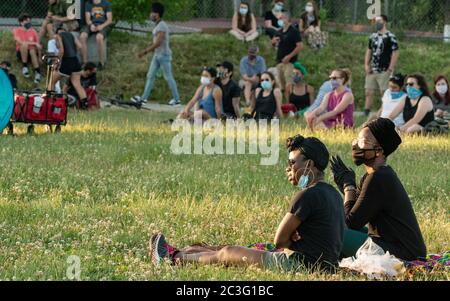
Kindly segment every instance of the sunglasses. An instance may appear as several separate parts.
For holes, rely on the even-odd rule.
[[[336,77],[330,76],[329,79],[334,80],[340,79],[343,77]]]
[[[406,83],[406,86],[411,86],[411,87],[415,85],[415,83]]]

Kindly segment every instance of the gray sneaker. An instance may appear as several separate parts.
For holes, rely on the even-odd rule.
[[[34,83],[39,84],[41,81],[41,74],[36,72],[35,75]]]
[[[30,76],[28,67],[23,67],[22,69],[22,73],[25,78],[29,78]]]
[[[180,100],[177,100],[173,99],[169,101],[168,104],[172,106],[176,106],[181,104]]]
[[[135,96],[131,98],[131,101],[134,103],[147,103],[147,100],[142,98],[141,96]]]

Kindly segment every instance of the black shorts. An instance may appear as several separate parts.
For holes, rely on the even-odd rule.
[[[21,52],[20,51],[16,51],[16,54],[18,61],[22,62]],[[28,50],[27,62],[31,62],[31,58],[30,53]]]
[[[70,77],[73,73],[76,73],[81,72],[82,68],[80,63],[77,57],[75,57],[63,58],[61,61],[60,66],[58,72],[63,75]]]

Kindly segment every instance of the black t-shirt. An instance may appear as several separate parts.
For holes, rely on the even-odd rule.
[[[295,28],[291,25],[288,30],[285,32],[282,31],[280,34],[280,42],[278,46],[277,59],[277,63],[281,63],[282,59],[286,56],[293,52],[297,45],[296,44],[302,41],[300,32]],[[289,61],[292,63],[296,62],[298,58],[298,54]]]
[[[279,19],[274,15],[272,11],[267,11],[265,14],[265,21],[270,20],[272,24],[272,26],[276,28],[280,28],[279,24],[278,26],[278,21]]]
[[[359,195],[356,202],[347,202],[345,206],[346,222],[349,228],[354,229],[358,229],[363,228],[369,222],[369,235],[373,241],[385,250],[399,258],[405,260],[413,260],[426,256],[426,247],[410,200],[405,190],[398,177],[390,166],[378,168],[373,174],[366,174],[362,179],[358,191]]]
[[[224,113],[231,116],[237,117],[235,111],[234,112],[233,101],[232,103],[233,98],[239,98],[241,94],[240,88],[236,82],[232,80],[230,80],[224,87],[219,81],[219,86],[221,87],[223,96],[222,98]]]
[[[80,79],[82,87],[85,88],[86,88],[98,85],[97,84],[97,80],[96,75],[94,72],[91,76],[87,77],[85,77],[81,76]],[[68,94],[75,96],[77,96],[78,95],[69,78],[66,83],[68,86]]]
[[[399,48],[396,36],[390,32],[383,34],[375,33],[370,36],[369,41],[368,48],[372,51],[371,64],[372,70],[376,72],[384,72],[388,70],[391,60],[393,52],[399,49]]]
[[[290,208],[289,212],[300,218],[301,223],[297,231],[302,239],[292,244],[291,249],[303,254],[312,261],[326,261],[335,265],[338,261],[343,244],[343,240],[345,225],[343,202],[342,198],[338,191],[332,186],[323,182],[319,182],[311,187],[298,193],[291,202]]]

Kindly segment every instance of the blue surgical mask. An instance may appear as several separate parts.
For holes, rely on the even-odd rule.
[[[422,96],[423,92],[420,90],[411,86],[408,86],[407,89],[407,93],[409,98],[412,99],[416,99]]]
[[[269,81],[263,81],[261,84],[262,89],[267,90],[273,89],[272,88],[272,83]]]
[[[239,11],[241,15],[246,15],[248,13],[248,9],[246,8],[240,8],[240,10]]]
[[[402,91],[395,92],[391,91],[390,90],[391,98],[392,100],[396,100],[399,99],[404,96],[404,92]]]
[[[340,84],[338,80],[331,80],[332,89],[335,90],[338,88],[339,88]]]
[[[308,168],[310,161],[309,161],[306,166],[304,173],[300,178],[298,183],[298,187],[303,190],[306,189],[309,183],[309,176],[307,175],[308,169]]]
[[[282,20],[278,20],[278,22],[277,22],[279,27],[284,27],[284,21]]]
[[[281,12],[283,9],[283,5],[281,5],[277,3],[276,5],[275,3],[274,10],[277,12]]]

